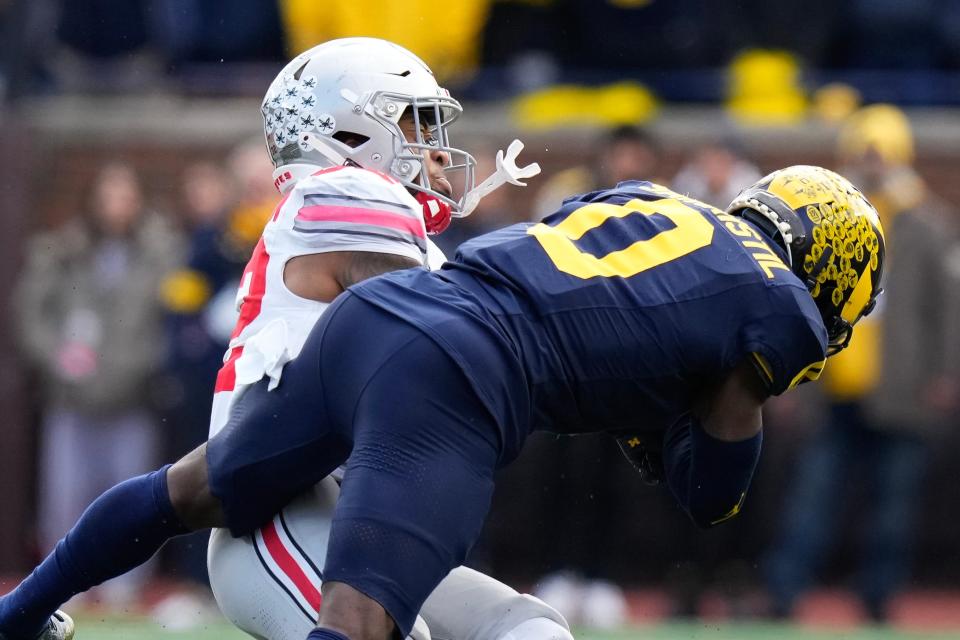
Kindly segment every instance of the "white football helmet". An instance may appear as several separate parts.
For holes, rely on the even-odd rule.
[[[411,52],[393,43],[381,39],[357,37],[328,41],[301,54],[288,63],[269,87],[261,107],[268,150],[276,168],[275,183],[282,192],[293,182],[323,167],[350,163],[391,175],[415,192],[425,194],[448,206],[454,217],[463,216],[466,195],[474,186],[474,158],[466,151],[450,146],[447,128],[462,112],[461,105],[439,86],[428,66]],[[444,170],[457,195],[453,197],[432,189],[423,158],[424,150],[440,150],[450,155],[450,163]],[[413,114],[417,140],[406,140],[398,124],[401,117],[408,110]],[[431,131],[432,139],[423,139],[421,123]]]

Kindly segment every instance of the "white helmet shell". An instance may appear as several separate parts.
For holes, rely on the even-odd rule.
[[[327,41],[299,55],[286,65],[270,86],[261,105],[267,146],[275,167],[278,187],[283,191],[287,181],[292,181],[321,167],[350,163],[391,175],[413,190],[425,192],[449,204],[456,215],[463,209],[463,196],[457,200],[431,189],[423,157],[424,152],[441,150],[451,157],[446,172],[459,172],[464,182],[458,192],[466,195],[473,187],[474,159],[466,152],[449,146],[447,128],[462,112],[461,105],[439,86],[429,67],[419,58],[399,45],[381,39],[357,37]],[[397,123],[409,109],[416,122],[417,140],[406,140]],[[423,139],[420,123],[430,130],[433,138]]]

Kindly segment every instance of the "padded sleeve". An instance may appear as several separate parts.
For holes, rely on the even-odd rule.
[[[313,176],[301,182],[284,206],[283,215],[293,219],[289,229],[290,237],[304,252],[361,251],[400,255],[425,263],[427,254],[426,233],[420,206],[406,191],[402,185],[388,176],[356,168],[345,167],[340,170]]]
[[[769,305],[744,328],[744,345],[751,361],[766,384],[771,395],[778,395],[804,382],[815,380],[819,377],[825,364],[827,337],[819,311],[808,293],[799,286],[783,285],[769,288]]]

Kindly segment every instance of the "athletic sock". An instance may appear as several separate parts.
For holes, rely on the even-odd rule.
[[[166,476],[169,465],[159,470],[118,484],[97,498],[86,510],[77,523],[57,545],[53,552],[13,591],[0,599],[0,631],[14,638],[34,638],[58,607],[75,595],[147,562],[168,538],[189,532],[177,518],[169,498]]]
[[[350,640],[346,635],[334,630],[326,628],[316,628],[308,635],[306,640]]]

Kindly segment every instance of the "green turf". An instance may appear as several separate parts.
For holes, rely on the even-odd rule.
[[[946,632],[909,632],[879,627],[862,627],[854,629],[834,630],[801,627],[779,624],[743,623],[674,623],[645,627],[631,628],[613,632],[604,632],[582,629],[574,631],[577,640],[762,640],[770,639],[781,640],[945,640],[949,638],[960,638],[960,631]],[[169,631],[149,622],[133,619],[100,619],[89,617],[79,617],[76,640],[242,640],[248,637],[224,623],[211,624],[194,630],[177,632]]]
[[[187,631],[169,631],[152,622],[133,618],[112,618],[104,619],[78,615],[75,619],[77,626],[76,640],[195,640],[250,640],[249,636],[240,632],[224,621]]]
[[[625,640],[629,639],[650,640],[848,640],[942,640],[959,637],[960,633],[907,632],[883,627],[864,627],[841,630],[818,629],[785,624],[759,623],[673,623],[628,629],[616,632],[602,632],[586,630],[576,630],[574,634],[577,640]]]

